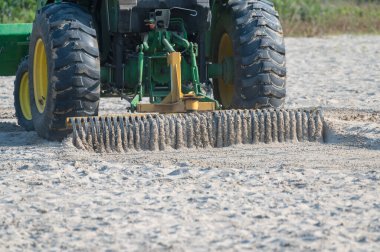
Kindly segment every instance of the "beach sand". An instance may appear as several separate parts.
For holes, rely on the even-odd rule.
[[[380,251],[380,36],[346,36],[324,38],[286,38],[288,71],[288,87],[287,108],[322,108],[326,122],[325,143],[281,143],[235,146],[219,149],[200,149],[170,150],[163,152],[136,152],[124,154],[99,154],[79,151],[73,147],[69,139],[61,143],[44,141],[33,132],[26,132],[16,124],[13,107],[13,77],[0,77],[0,251],[49,250],[94,251],[188,251],[297,250]],[[101,100],[101,113],[122,113],[126,105],[117,98]]]

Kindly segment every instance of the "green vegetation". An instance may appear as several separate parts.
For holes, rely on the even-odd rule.
[[[36,6],[36,0],[0,0],[0,23],[17,23],[32,22],[34,18]]]
[[[273,0],[280,13],[286,36],[313,36],[327,34],[350,33],[380,33],[380,0]],[[0,23],[25,22],[32,22],[34,16],[36,0],[0,0]]]
[[[380,0],[273,0],[280,14],[286,35],[289,36],[311,36],[327,34],[352,33],[380,33]]]

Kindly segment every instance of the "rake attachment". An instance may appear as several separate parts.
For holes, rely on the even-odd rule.
[[[168,149],[221,147],[225,147],[240,144],[250,144],[280,142],[323,142],[323,119],[320,111],[288,110],[229,110],[227,111],[219,111],[199,113],[175,114],[142,114],[134,115],[75,118],[69,118],[67,124],[73,131],[73,144],[79,149],[98,152],[119,152],[140,151],[144,150],[155,151]]]

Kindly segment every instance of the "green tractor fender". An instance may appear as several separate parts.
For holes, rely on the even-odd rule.
[[[25,24],[0,24],[0,76],[12,76],[16,73],[18,66],[22,59],[28,55],[29,45],[29,38],[32,31],[32,23],[27,23]]]

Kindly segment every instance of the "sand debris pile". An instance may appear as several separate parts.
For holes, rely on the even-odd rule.
[[[155,151],[170,148],[176,149],[187,148],[201,148],[214,147],[218,148],[241,144],[249,144],[279,142],[295,142],[314,141],[323,142],[323,121],[320,111],[286,110],[230,110],[202,113],[175,114],[163,115],[153,114],[141,115],[92,117],[88,118],[71,118],[70,123],[73,130],[73,144],[79,149],[98,152],[122,152],[146,150]]]

